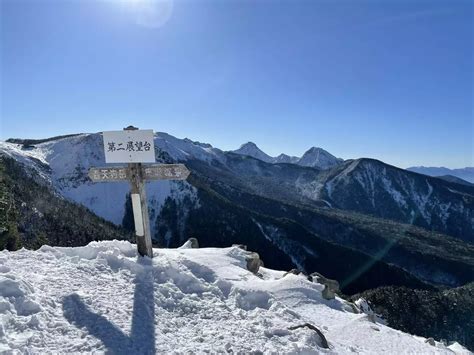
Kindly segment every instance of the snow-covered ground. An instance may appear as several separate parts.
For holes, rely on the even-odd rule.
[[[0,353],[60,353],[83,352],[144,353],[195,352],[251,352],[368,353],[469,353],[457,343],[448,347],[438,343],[433,346],[426,343],[424,338],[412,336],[371,321],[366,313],[356,313],[350,305],[341,299],[326,300],[320,295],[324,285],[311,282],[302,276],[261,268],[261,278],[246,269],[246,252],[236,247],[221,249],[212,248],[194,249],[154,249],[154,259],[137,258],[136,246],[125,241],[92,242],[89,246],[73,248],[43,247],[37,251],[22,250],[15,252],[0,251]],[[329,349],[324,349],[319,334],[308,328],[288,329],[308,322],[320,329],[329,343]]]

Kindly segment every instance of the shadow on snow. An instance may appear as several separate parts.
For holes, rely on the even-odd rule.
[[[151,354],[155,354],[154,303],[153,287],[154,285],[153,272],[152,268],[146,267],[151,265],[152,260],[148,258],[138,257],[137,263],[142,265],[143,269],[137,272],[135,279],[135,285],[132,322],[130,336],[128,336],[112,323],[104,317],[89,310],[82,300],[77,294],[73,294],[66,296],[63,300],[63,314],[68,321],[79,328],[86,328],[90,334],[102,341],[108,352],[116,354],[127,354],[131,353]]]

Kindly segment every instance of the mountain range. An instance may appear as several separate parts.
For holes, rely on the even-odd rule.
[[[301,166],[316,167],[314,168],[325,169],[330,168],[338,165],[342,163],[344,159],[338,158],[321,148],[313,147],[304,153],[302,157],[289,156],[283,153],[276,157],[272,157],[264,152],[253,142],[247,142],[238,149],[231,152],[242,155],[250,156],[268,163],[281,163],[296,164]]]
[[[420,335],[441,337],[471,346],[474,340],[456,320],[469,317],[470,302],[465,295],[473,288],[467,284],[474,281],[474,186],[454,178],[434,177],[394,167],[377,160],[365,158],[343,161],[319,148],[311,148],[301,158],[288,156],[270,157],[250,142],[236,151],[223,151],[208,144],[174,137],[165,133],[155,133],[156,160],[160,163],[185,163],[192,173],[187,181],[156,181],[147,183],[147,189],[150,219],[155,246],[177,247],[190,237],[196,237],[202,247],[225,247],[235,244],[246,244],[250,250],[258,252],[266,267],[282,270],[298,269],[307,274],[316,271],[339,282],[343,293],[352,295],[363,292],[384,315],[392,326]],[[0,143],[0,248],[15,249],[23,246],[34,249],[43,244],[63,246],[82,246],[93,240],[108,239],[123,239],[133,241],[133,221],[128,183],[93,183],[87,176],[88,168],[105,166],[102,135],[96,133],[71,135],[40,140],[14,139]],[[412,324],[410,317],[400,316],[405,303],[398,300],[398,294],[409,294],[411,304],[423,304],[418,313],[425,326]],[[431,326],[434,311],[447,316],[449,323]],[[435,303],[417,301],[420,295],[428,295]],[[457,287],[449,294],[441,290]]]
[[[177,138],[165,133],[156,133],[155,146],[157,161],[163,163],[182,162],[192,171],[187,181],[158,181],[146,183],[154,244],[171,247],[179,245],[190,236],[197,237],[203,246],[228,246],[234,244],[245,244],[260,253],[266,265],[279,269],[297,268],[308,273],[317,271],[340,281],[343,291],[349,294],[384,285],[407,286],[429,289],[437,285],[458,286],[474,280],[474,187],[427,176],[397,168],[373,159],[340,160],[336,158],[329,168],[321,149],[311,149],[296,162],[282,163],[267,159],[255,145],[246,144],[236,152],[225,152],[208,144]],[[25,176],[57,197],[85,207],[106,221],[129,230],[134,229],[128,183],[92,183],[87,176],[89,167],[105,165],[101,133],[73,135],[42,140],[12,140],[0,143],[0,153],[9,164],[23,170]],[[22,213],[22,205],[43,214],[44,207],[31,197],[16,201],[18,212]],[[19,233],[33,239],[42,232],[43,225],[38,222],[36,231],[20,228]],[[108,227],[110,236],[120,230]],[[94,225],[100,221],[89,221]]]
[[[446,178],[451,179],[448,177],[454,177],[474,184],[474,167],[469,167],[457,169],[451,169],[443,167],[431,167],[417,166],[415,167],[411,167],[407,168],[407,170],[427,175],[437,177]]]

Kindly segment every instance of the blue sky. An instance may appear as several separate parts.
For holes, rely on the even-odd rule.
[[[373,157],[401,167],[417,165],[457,167],[474,166],[473,87],[473,1],[431,0],[415,1],[269,0],[159,1],[1,0],[1,139],[12,137],[38,138],[70,133],[120,129],[130,124],[210,143],[222,149],[235,149],[245,141],[253,141],[269,154],[300,155],[311,146],[319,146],[342,158]]]

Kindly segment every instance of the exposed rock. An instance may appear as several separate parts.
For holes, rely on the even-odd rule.
[[[345,302],[345,304],[344,309],[349,312],[356,313],[354,314],[359,314],[363,312],[357,307],[357,305],[352,302]]]
[[[182,249],[199,248],[199,244],[197,239],[192,237],[193,238],[189,238],[181,247],[178,248]]]
[[[326,300],[334,299],[337,292],[339,292],[339,283],[335,280],[329,279],[320,274],[316,272],[315,272],[310,275],[312,279],[321,284],[325,285],[325,287],[322,293],[323,298],[328,299]]]
[[[248,270],[255,274],[257,274],[260,267],[262,263],[260,259],[259,254],[255,252],[249,252],[246,258],[247,265],[246,265]]]
[[[376,323],[376,317],[374,313],[369,313],[371,314],[367,314],[367,318],[370,322],[375,323]]]
[[[247,246],[243,244],[233,244],[232,247],[237,247],[243,250],[247,251]]]
[[[306,327],[310,329],[315,331],[319,336],[321,340],[321,347],[324,348],[329,349],[329,345],[323,333],[315,326],[309,323],[305,323],[305,324],[295,326],[287,328],[290,330],[294,330],[300,328]]]
[[[322,292],[323,299],[324,298],[328,300],[335,299],[335,292],[328,287],[328,285],[325,285],[325,287]]]

